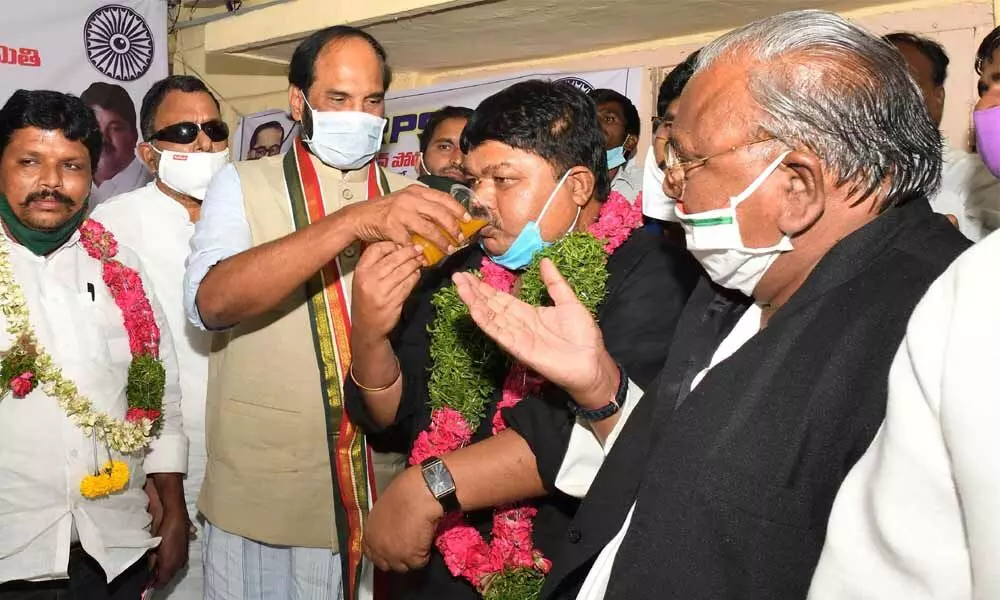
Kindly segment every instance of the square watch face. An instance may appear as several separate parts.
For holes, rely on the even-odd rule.
[[[433,494],[438,497],[454,490],[453,480],[442,462],[437,462],[428,466],[424,471],[427,483]]]

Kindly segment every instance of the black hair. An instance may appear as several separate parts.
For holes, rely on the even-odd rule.
[[[687,56],[684,61],[674,67],[667,75],[660,85],[657,98],[657,116],[662,117],[666,114],[669,104],[679,97],[694,73],[695,67],[700,49]]]
[[[551,164],[559,176],[575,166],[587,167],[595,176],[595,197],[603,203],[610,191],[604,136],[597,117],[596,105],[585,93],[566,83],[537,80],[529,80],[517,83],[483,100],[471,116],[462,134],[461,149],[465,153],[487,141],[497,141],[514,148],[535,154]]]
[[[944,49],[939,43],[924,37],[918,36],[909,32],[897,32],[883,36],[883,40],[896,46],[903,44],[908,44],[925,56],[932,63],[932,78],[935,85],[940,87],[944,85],[947,75],[947,68],[950,61]]]
[[[472,109],[466,107],[446,106],[435,112],[429,119],[418,136],[420,149],[421,153],[425,153],[433,137],[438,126],[446,120],[454,118],[462,118],[468,120],[474,112]]]
[[[221,111],[221,107],[219,102],[201,79],[187,75],[172,75],[153,83],[145,95],[142,104],[140,114],[140,121],[143,139],[147,141],[156,133],[154,126],[156,113],[169,92],[174,91],[189,93],[204,93],[211,97],[217,109]]]
[[[387,60],[387,54],[383,46],[372,36],[366,32],[355,27],[343,25],[336,25],[319,30],[303,40],[295,49],[289,65],[288,82],[307,94],[315,79],[315,63],[322,50],[331,42],[353,38],[364,40],[369,44],[382,63],[383,92],[389,88],[392,78],[392,72]]]
[[[602,88],[598,88],[590,91],[588,95],[597,105],[608,102],[616,102],[621,106],[626,122],[626,133],[630,134],[637,139],[640,132],[640,119],[638,111],[632,101],[622,94],[614,90]]]
[[[1000,47],[1000,26],[993,30],[984,38],[979,47],[976,54],[975,65],[976,72],[981,75],[985,64],[992,61],[994,52]]]
[[[264,123],[255,128],[250,138],[250,147],[254,146],[260,133],[267,129],[277,129],[281,134],[283,140],[284,140],[285,134],[284,127],[277,121],[270,121],[265,123]]]
[[[14,132],[21,129],[32,127],[48,131],[58,130],[69,140],[82,142],[89,152],[92,170],[96,171],[102,149],[102,136],[97,119],[92,109],[78,97],[60,92],[45,90],[30,90],[18,89],[11,96],[0,110],[0,155],[6,149]]]
[[[127,125],[132,133],[136,135],[136,114],[134,104],[130,95],[124,88],[118,85],[99,81],[91,84],[80,96],[80,100],[89,107],[97,106],[117,114]]]

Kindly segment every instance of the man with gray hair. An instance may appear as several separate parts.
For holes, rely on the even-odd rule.
[[[553,560],[541,597],[565,599],[763,599],[804,598],[824,541],[830,507],[844,476],[869,445],[885,414],[888,368],[913,308],[930,284],[969,243],[943,216],[932,213],[927,199],[937,190],[941,168],[941,137],[922,105],[921,96],[895,49],[840,17],[824,11],[796,11],[761,20],[725,35],[702,50],[674,121],[667,159],[668,177],[680,196],[677,210],[691,251],[712,278],[696,288],[683,313],[665,366],[644,395],[589,333],[594,327],[551,264],[541,265],[555,307],[533,308],[470,277],[456,276],[459,293],[479,326],[518,360],[561,388],[609,390],[608,402],[590,422],[579,419],[554,482],[510,472],[486,482],[456,478],[456,495],[464,510],[537,493],[542,484],[587,495]],[[522,448],[524,471],[549,459]],[[449,455],[449,464],[460,465],[476,444]],[[484,466],[478,479],[497,475]]]

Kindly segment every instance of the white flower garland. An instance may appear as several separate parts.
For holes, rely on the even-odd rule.
[[[108,447],[122,454],[132,454],[144,449],[151,443],[153,421],[144,418],[133,422],[112,418],[105,413],[95,410],[90,400],[79,394],[76,384],[64,377],[60,369],[54,365],[52,358],[39,343],[29,321],[27,303],[20,287],[16,282],[9,258],[8,240],[4,239],[0,245],[0,310],[6,319],[6,330],[15,340],[26,339],[33,345],[37,355],[35,366],[37,370],[35,375],[45,393],[57,400],[58,404],[75,425],[81,428],[85,436],[94,435]]]

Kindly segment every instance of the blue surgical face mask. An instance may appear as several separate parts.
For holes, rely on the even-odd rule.
[[[546,241],[541,237],[539,224],[552,201],[570,173],[567,171],[550,194],[537,219],[527,223],[507,250],[499,256],[489,256],[494,263],[510,270],[519,270],[528,266],[536,253],[549,246],[553,243]],[[576,218],[567,230],[567,234],[574,229],[579,217],[580,209],[578,206]]]
[[[607,165],[609,170],[615,169],[626,162],[624,147],[623,145],[611,149],[606,151],[607,157]]]

